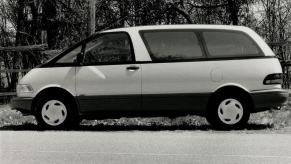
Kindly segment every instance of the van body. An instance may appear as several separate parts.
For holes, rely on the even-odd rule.
[[[145,26],[114,29],[98,33],[74,45],[49,61],[33,69],[20,80],[17,89],[17,97],[12,100],[11,107],[22,112],[35,115],[38,122],[42,127],[54,129],[67,127],[79,122],[81,118],[91,118],[95,119],[144,116],[167,116],[172,117],[193,114],[205,116],[211,125],[215,127],[231,129],[241,127],[248,121],[250,113],[268,110],[274,107],[280,106],[286,102],[289,94],[281,88],[282,78],[282,71],[280,63],[272,51],[259,35],[247,27],[216,25],[162,25],[158,26]]]

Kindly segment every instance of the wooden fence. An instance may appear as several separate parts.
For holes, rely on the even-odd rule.
[[[37,52],[44,52],[47,50],[48,46],[47,44],[41,44],[39,45],[31,45],[25,46],[7,47],[0,47],[0,52]],[[0,103],[9,103],[10,99],[15,96],[16,96],[16,92],[10,91],[8,91],[2,88],[0,88]],[[1,75],[2,77],[2,73],[18,73],[27,72],[31,70],[29,69],[5,69],[7,68],[1,69],[1,66],[0,69],[0,80],[2,80]],[[4,60],[0,55],[0,62],[2,58]]]

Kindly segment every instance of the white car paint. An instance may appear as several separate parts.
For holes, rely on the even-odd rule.
[[[47,88],[55,87],[60,88],[67,90],[70,94],[74,96],[76,95],[75,86],[75,69],[77,68],[71,67],[55,67],[51,68],[37,68],[33,69],[24,76],[19,82],[19,84],[30,84],[32,87],[34,91],[33,93],[23,93],[16,95],[19,97],[34,97],[43,90]]]
[[[89,66],[77,67],[76,74],[76,90],[77,96],[85,96],[108,95],[120,95],[141,94],[141,71],[140,69],[133,72],[127,70],[127,66],[128,67],[132,65],[107,65],[105,66]],[[135,65],[138,66],[140,65]]]
[[[219,88],[225,86],[224,84],[235,86],[242,86],[249,92],[256,90],[266,90],[280,87],[280,85],[263,85],[262,81],[270,72],[279,73],[281,72],[281,68],[277,59],[271,58],[272,59],[240,60],[232,60],[206,61],[188,62],[166,63],[160,63],[142,64],[142,84],[142,93],[145,94],[177,93],[209,93],[213,92]],[[212,80],[212,74],[213,69],[219,69],[222,77],[222,79],[218,81]]]
[[[174,93],[213,92],[220,88],[229,84],[239,86],[250,92],[253,90],[266,90],[274,88],[280,88],[280,85],[263,85],[262,81],[269,73],[281,73],[282,71],[278,60],[274,58],[266,58],[268,59],[247,60],[229,60],[186,62],[166,63],[155,63],[141,64],[139,70],[135,72],[126,71],[127,65],[99,66],[69,67],[37,68],[30,71],[25,77],[20,80],[19,84],[29,84],[34,88],[34,93],[27,93],[19,94],[18,97],[34,97],[42,90],[53,86],[63,88],[68,91],[74,96],[85,95],[99,95],[122,94],[149,94]],[[136,62],[151,61],[149,54],[139,34],[139,30],[172,29],[215,29],[241,31],[249,35],[261,48],[265,56],[274,56],[274,54],[261,37],[249,28],[237,26],[211,25],[165,25],[161,26],[148,26],[125,28],[104,31],[104,33],[111,32],[128,32],[132,40]]]

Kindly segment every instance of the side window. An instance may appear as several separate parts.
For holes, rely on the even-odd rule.
[[[237,32],[217,31],[212,31],[208,32],[204,32],[202,33],[205,41],[206,47],[211,57],[231,57],[254,56],[258,56],[260,55],[260,51],[258,47],[253,40],[252,41],[249,37],[242,33]]]
[[[132,53],[131,48],[130,41],[127,34],[123,33],[112,33],[110,34],[104,34],[87,43],[86,44],[85,53],[84,64],[93,64],[112,63],[128,63],[133,61]]]
[[[64,56],[59,59],[56,63],[73,63],[73,61],[78,54],[81,53],[82,45],[81,45],[77,47],[68,53]]]
[[[142,32],[142,35],[153,61],[174,61],[192,59],[204,57],[200,46],[199,41],[195,33],[196,32],[188,31],[144,31],[146,32]]]

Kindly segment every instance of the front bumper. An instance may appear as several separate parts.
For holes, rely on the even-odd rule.
[[[32,108],[31,110],[33,98],[26,98],[20,97],[16,97],[12,99],[10,104],[11,108],[19,111],[24,114],[32,114]]]
[[[286,90],[280,89],[276,89],[278,90],[273,90],[255,91],[251,93],[251,94],[254,104],[254,112],[258,112],[271,109],[272,108],[284,105],[285,104],[286,104],[289,98],[289,92]]]

